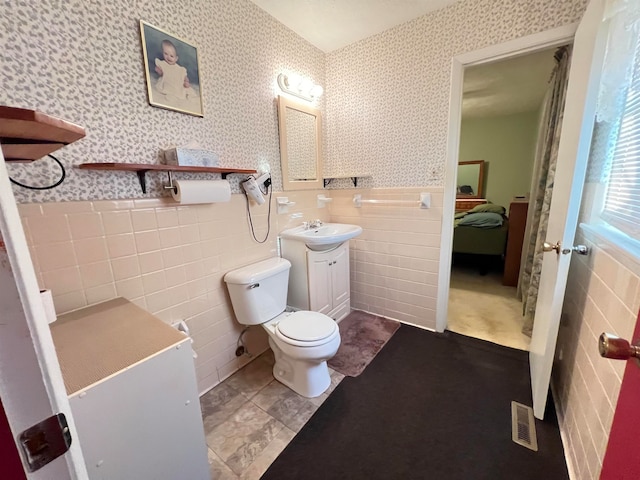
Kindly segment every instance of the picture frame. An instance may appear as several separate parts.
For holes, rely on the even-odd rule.
[[[156,107],[172,110],[196,116],[203,117],[202,90],[197,51],[196,47],[172,34],[167,32],[140,19],[140,29],[149,104]]]

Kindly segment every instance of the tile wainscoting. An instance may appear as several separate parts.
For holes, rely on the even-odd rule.
[[[170,324],[184,319],[189,326],[197,354],[196,369],[200,392],[206,391],[247,363],[248,357],[235,358],[236,342],[242,327],[235,321],[223,281],[224,274],[229,270],[275,255],[277,232],[310,219],[357,224],[363,227],[363,234],[350,243],[352,307],[431,329],[435,328],[435,318],[442,207],[442,187],[407,189],[355,189],[326,191],[286,192],[290,200],[297,203],[287,214],[277,215],[274,198],[282,193],[273,193],[271,231],[267,243],[259,244],[251,238],[244,196],[233,194],[230,203],[199,205],[180,205],[167,198],[105,201],[59,202],[18,205],[40,287],[52,290],[56,309],[59,314],[119,296],[125,297]],[[357,192],[367,199],[417,200],[421,191],[432,193],[431,208],[376,205],[352,206],[352,196]],[[266,335],[258,327],[245,336],[250,352],[259,353],[267,348]],[[266,232],[267,206],[251,208],[257,236],[261,239]],[[316,195],[323,192],[334,199],[329,208],[317,209]],[[294,213],[300,213],[302,217],[291,219]]]
[[[363,234],[352,241],[350,253],[351,269],[352,308],[357,309],[430,329],[435,329],[438,276],[441,234],[443,194],[444,189],[440,187],[331,190],[330,195],[334,200],[330,205],[332,222],[359,224],[363,229]],[[363,199],[416,201],[415,205],[405,205],[364,204],[358,209],[353,204],[353,196],[360,193]],[[418,202],[421,191],[431,193],[431,208],[419,209]]]
[[[241,327],[234,319],[223,279],[226,271],[276,255],[276,232],[300,223],[303,219],[318,218],[328,220],[328,209],[317,209],[316,202],[317,191],[288,192],[287,196],[297,204],[285,215],[277,215],[275,205],[275,192],[272,201],[271,232],[267,242],[260,244],[252,240],[244,195],[234,194],[229,203],[197,205],[179,205],[168,198],[110,201],[94,201],[21,204],[19,208],[40,288],[52,289],[57,314],[63,313],[119,296],[126,298],[170,324],[182,320],[188,324],[198,357],[195,361],[199,391],[205,392],[248,362],[248,357],[235,357],[236,344]],[[267,348],[266,334],[259,328],[253,328],[245,337],[249,351],[258,354]],[[259,240],[266,234],[267,204],[252,208],[253,222]],[[302,218],[291,220],[292,213],[302,213]]]
[[[574,244],[587,244],[591,250],[588,256],[573,255],[566,291],[553,375],[559,421],[565,436],[565,448],[569,453],[569,461],[578,479],[595,479],[599,477],[626,363],[600,358],[598,351],[598,338],[601,332],[608,332],[623,338],[631,338],[640,305],[640,277],[599,245],[590,241],[579,230]]]

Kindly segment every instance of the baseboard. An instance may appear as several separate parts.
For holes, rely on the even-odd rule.
[[[425,330],[432,332],[436,332],[436,330],[432,328],[424,327],[426,326],[416,324],[385,315],[382,315],[378,313],[365,310],[361,309],[352,309],[352,311],[355,310],[361,311],[372,315],[381,317],[389,319],[404,324],[415,327],[420,329]]]
[[[565,420],[564,415],[561,416],[559,412],[562,410],[559,407],[558,397],[554,386],[551,384],[550,386],[558,422],[565,459],[570,480],[579,480],[576,473],[569,451],[569,439],[565,427]]]

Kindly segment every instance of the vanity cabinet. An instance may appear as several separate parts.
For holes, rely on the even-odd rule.
[[[288,295],[288,305],[297,309],[314,311],[326,314],[338,322],[350,313],[350,277],[348,240],[337,247],[327,251],[315,251],[310,249],[302,242],[294,240],[281,239],[282,257],[290,261],[292,265],[290,272]]]
[[[349,309],[348,301],[350,297],[349,273],[349,252],[347,243],[344,243],[333,251],[326,252],[308,251],[307,258],[310,310],[323,313],[335,319],[342,318],[343,308]]]

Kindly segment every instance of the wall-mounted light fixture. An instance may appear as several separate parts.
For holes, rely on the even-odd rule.
[[[312,101],[322,95],[323,91],[322,86],[314,84],[309,80],[302,77],[294,73],[288,75],[280,73],[277,78],[278,84],[282,91],[298,97],[308,101]]]

